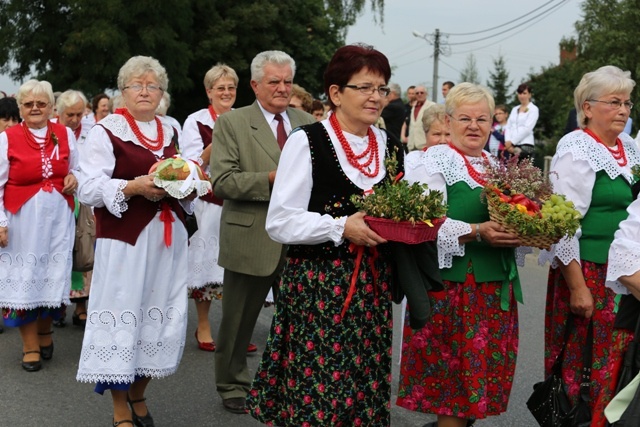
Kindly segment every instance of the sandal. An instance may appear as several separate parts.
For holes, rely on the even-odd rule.
[[[72,315],[72,324],[75,326],[79,326],[83,328],[86,326],[87,317],[87,312],[85,311],[77,313],[75,311]],[[82,319],[81,317],[82,315],[86,316]]]
[[[112,426],[115,427],[119,426],[123,424],[129,424],[134,425],[134,424],[132,420],[122,420],[120,421],[113,421],[113,422]]]
[[[147,407],[147,414],[143,416],[137,415],[134,408],[134,404],[144,402],[146,401],[146,398],[139,399],[135,400],[131,400],[127,397],[128,402],[132,412],[133,421],[135,426],[140,427],[155,427],[153,419]]]
[[[52,341],[51,344],[47,346],[40,346],[40,350],[42,357],[42,359],[46,360],[50,360],[53,357],[54,345]],[[48,332],[42,333],[38,333],[39,336],[45,336],[53,334],[53,330]]]
[[[36,354],[36,353],[41,355],[41,352],[36,350],[32,350],[34,351],[29,351],[23,352],[23,359],[21,363],[22,368],[26,371],[29,372],[35,372],[40,370],[42,366],[41,360],[40,359],[36,361],[24,361],[24,356],[28,354]]]

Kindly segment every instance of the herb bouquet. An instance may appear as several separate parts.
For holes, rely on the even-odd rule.
[[[444,221],[447,207],[443,203],[443,193],[439,191],[428,191],[428,185],[417,183],[410,184],[402,179],[402,173],[397,174],[397,161],[395,156],[390,156],[385,161],[388,177],[395,177],[391,180],[385,180],[363,195],[352,195],[351,200],[358,209],[366,212],[365,220],[374,231],[387,240],[411,244],[416,244],[437,239],[438,230]]]
[[[500,224],[508,231],[518,235],[523,245],[547,249],[565,236],[573,236],[580,225],[581,214],[574,208],[573,202],[569,201],[563,195],[553,194],[550,183],[544,178],[541,170],[533,165],[529,158],[518,162],[518,158],[513,158],[507,162],[495,164],[485,163],[485,173],[483,177],[486,182],[484,189],[491,219]]]

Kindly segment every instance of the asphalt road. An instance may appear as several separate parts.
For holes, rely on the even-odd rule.
[[[68,327],[54,329],[55,354],[52,360],[46,361],[42,370],[35,373],[27,373],[20,368],[21,348],[19,333],[16,329],[7,329],[0,336],[0,426],[34,427],[39,426],[88,426],[110,426],[112,413],[110,395],[101,396],[93,392],[93,385],[75,382],[83,331],[71,325],[71,310],[68,310]],[[225,411],[215,390],[213,354],[198,350],[193,333],[196,323],[195,309],[191,304],[187,337],[187,343],[179,370],[176,374],[165,379],[152,381],[147,392],[149,407],[158,426],[215,426],[252,427],[262,425],[247,415],[234,415]],[[547,268],[538,266],[536,256],[528,255],[527,264],[520,271],[526,305],[520,307],[520,344],[516,375],[507,414],[475,423],[476,427],[527,427],[536,425],[525,404],[534,383],[542,379],[543,323]],[[398,372],[398,352],[400,336],[396,334],[394,348],[392,412],[391,427],[420,427],[436,418],[431,415],[414,413],[395,406]],[[274,308],[264,308],[252,338],[262,352],[264,348]],[[220,316],[220,302],[214,301],[211,312],[212,324],[216,325]],[[248,357],[251,368],[255,370],[260,358],[257,353]],[[396,333],[400,328],[400,311],[397,305],[394,316]]]

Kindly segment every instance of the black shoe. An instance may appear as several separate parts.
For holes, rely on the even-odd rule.
[[[64,317],[61,317],[60,319],[53,321],[53,326],[60,328],[62,328],[66,327],[66,321]]]
[[[72,316],[72,324],[75,326],[79,326],[83,328],[86,326],[86,317],[83,320],[79,317],[84,314],[85,316],[88,314],[85,312],[78,313],[74,312]]]
[[[223,399],[223,407],[228,411],[235,414],[245,414],[248,412],[246,408],[246,399],[243,397],[233,398]]]
[[[50,345],[46,346],[40,346],[40,350],[42,357],[42,359],[47,360],[48,360],[52,359],[54,348],[54,346],[53,341]],[[38,333],[39,336],[44,336],[53,334],[53,330],[49,332],[45,333]]]
[[[0,333],[1,335],[4,331],[3,325],[2,327],[0,324]]]
[[[132,412],[132,416],[133,420],[135,426],[140,427],[155,427],[153,419],[147,407],[147,414],[144,416],[139,416],[137,415],[133,406],[135,403],[144,402],[146,398],[134,400],[127,399]]]
[[[42,366],[41,360],[34,361],[28,362],[24,361],[24,355],[33,353],[37,353],[40,354],[40,351],[34,351],[36,350],[32,351],[23,352],[23,360],[21,364],[22,368],[26,371],[31,372],[35,372],[40,370]]]

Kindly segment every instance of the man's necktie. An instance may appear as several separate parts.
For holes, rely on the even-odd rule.
[[[277,129],[277,141],[281,151],[284,146],[287,138],[287,134],[284,125],[284,121],[282,115],[279,113],[275,115],[275,120],[279,121],[278,122]]]

